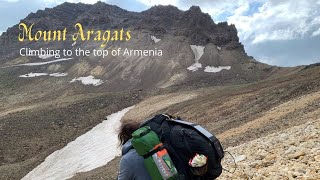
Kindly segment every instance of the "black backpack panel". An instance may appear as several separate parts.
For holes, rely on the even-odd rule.
[[[180,179],[187,180],[210,180],[219,177],[222,172],[221,160],[224,155],[223,149],[220,143],[216,137],[204,129],[199,125],[187,122],[180,119],[173,119],[169,116],[160,114],[145,122],[141,126],[148,126],[158,135],[165,146],[177,169],[180,175]],[[206,173],[202,176],[198,176],[193,174],[191,168],[188,164],[189,160],[194,157],[195,153],[207,155],[208,159],[208,169]]]

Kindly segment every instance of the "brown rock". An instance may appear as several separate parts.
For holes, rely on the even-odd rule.
[[[297,159],[301,156],[304,156],[305,154],[306,153],[302,151],[298,151],[294,153],[289,155],[288,156],[289,159]]]
[[[274,159],[276,159],[277,155],[276,154],[272,154],[267,156],[263,159],[266,161],[270,161]]]

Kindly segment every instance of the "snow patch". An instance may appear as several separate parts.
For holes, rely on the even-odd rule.
[[[204,71],[207,72],[211,72],[215,73],[219,72],[224,69],[226,70],[230,70],[231,68],[231,66],[220,66],[216,67],[212,66],[206,66]]]
[[[58,77],[68,76],[67,75],[67,73],[51,73],[53,74],[49,74],[49,76]]]
[[[202,68],[202,64],[197,62],[193,64],[187,68],[188,70],[193,71],[193,72],[199,70],[197,69]]]
[[[191,48],[195,56],[195,63],[188,67],[187,69],[194,72],[195,71],[196,71],[200,68],[202,68],[202,64],[198,62],[200,58],[201,58],[204,53],[204,48],[205,48],[204,46],[190,45]]]
[[[31,71],[31,73],[23,75],[18,76],[21,77],[26,78],[33,77],[42,76],[46,76],[49,74],[45,73],[32,73]]]
[[[81,84],[87,85],[91,85],[98,86],[102,84],[103,82],[103,81],[99,79],[95,79],[91,74],[90,76],[84,77],[75,78],[71,81],[69,82],[72,83],[77,81],[81,81],[83,83]]]
[[[49,74],[47,73],[35,73],[31,72],[31,73],[23,75],[18,76],[20,77],[27,78],[41,76],[46,76],[48,75],[54,77],[58,77],[67,76],[67,73],[58,73],[60,72],[56,73]]]
[[[221,51],[219,50],[223,49],[219,46],[217,46],[217,50]]]
[[[162,39],[158,39],[154,36],[151,36],[151,40],[152,40],[156,43],[160,41]]]
[[[42,163],[26,175],[22,180],[45,180],[68,179],[75,175],[76,173],[89,171],[98,167],[102,166],[106,164],[120,154],[120,150],[118,146],[117,131],[121,123],[121,119],[125,114],[127,112],[135,106],[133,106],[124,109],[116,113],[109,115],[106,120],[96,126],[88,132],[82,135],[71,142],[61,149],[56,151],[47,157],[43,163]]]
[[[195,61],[198,62],[198,61],[202,56],[204,53],[205,46],[204,48],[204,46],[190,45],[191,48],[195,56]]]

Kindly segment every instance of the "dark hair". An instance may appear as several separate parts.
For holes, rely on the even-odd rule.
[[[120,142],[120,146],[124,145],[128,140],[132,138],[132,135],[131,135],[134,131],[138,129],[140,125],[141,124],[135,121],[127,121],[122,123],[120,128],[119,131],[118,138]]]

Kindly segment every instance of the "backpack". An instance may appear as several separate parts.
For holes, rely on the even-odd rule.
[[[178,173],[176,168],[163,144],[160,140],[158,135],[148,126],[145,126],[138,129],[132,133],[132,140],[131,142],[133,147],[139,155],[143,157],[144,165],[152,179],[153,180],[173,180],[177,179]]]
[[[221,160],[224,156],[224,151],[218,139],[213,135],[199,125],[187,122],[179,118],[175,118],[169,115],[163,114],[159,114],[141,124],[140,128],[146,127],[151,129],[159,138],[160,142],[164,145],[160,148],[155,148],[147,154],[142,155],[145,159],[148,158],[158,151],[165,149],[170,157],[178,173],[175,179],[184,180],[210,180],[219,177],[222,172]],[[189,160],[193,158],[197,154],[204,154],[207,158],[207,163],[204,173],[203,169],[200,171],[195,167],[188,166]],[[140,148],[134,146],[135,149]],[[202,174],[197,173],[202,172]]]

